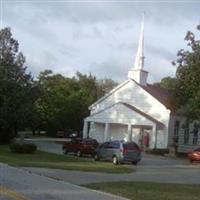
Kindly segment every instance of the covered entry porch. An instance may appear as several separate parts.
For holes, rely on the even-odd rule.
[[[145,134],[148,134],[148,138],[149,142],[148,147],[151,148],[157,148],[157,142],[158,132],[162,132],[164,126],[162,123],[143,112],[132,106],[128,104],[122,103],[119,102],[97,113],[95,113],[84,119],[84,123],[83,136],[85,138],[90,137],[96,139],[100,143],[107,141],[113,140],[117,140],[134,141],[139,145],[143,145],[143,141]]]
[[[92,138],[96,139],[99,143],[103,143],[103,142],[116,140],[133,141],[137,143],[140,147],[144,147],[144,145],[146,145],[150,148],[156,148],[157,127],[156,124],[152,126],[127,124],[115,123],[109,123],[93,122],[89,122],[85,121],[83,136],[85,138]],[[145,142],[145,137],[148,136],[148,144],[143,142]]]

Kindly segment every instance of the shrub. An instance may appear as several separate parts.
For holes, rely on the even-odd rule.
[[[0,126],[0,144],[9,144],[12,139],[12,137],[13,139],[15,135],[14,134],[10,129],[2,129]]]
[[[152,150],[147,150],[146,153],[154,154],[157,155],[161,155],[168,154],[169,153],[169,149],[150,149]]]
[[[16,143],[12,143],[11,145],[10,143],[10,148],[11,152],[16,153],[33,153],[37,150],[37,146],[35,144],[29,143],[22,143],[24,144]]]

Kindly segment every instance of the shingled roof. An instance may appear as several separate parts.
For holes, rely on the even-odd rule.
[[[140,86],[155,98],[169,109],[172,111],[174,111],[175,107],[174,105],[174,101],[175,101],[172,95],[168,90],[161,87],[155,85],[147,84],[146,86],[140,85]]]

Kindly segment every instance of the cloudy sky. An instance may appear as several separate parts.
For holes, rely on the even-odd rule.
[[[175,67],[171,65],[171,61],[175,60],[177,51],[182,48],[186,48],[186,43],[183,39],[188,29],[198,34],[196,31],[197,24],[200,24],[200,1],[143,1],[119,1],[104,0],[92,1],[42,0],[1,0],[1,28],[7,26],[11,27],[14,37],[20,42],[20,49],[25,56],[28,68],[33,74],[36,77],[39,72],[45,69],[51,69],[56,73],[61,73],[67,76],[73,76],[77,70],[85,74],[90,72],[100,78],[111,78],[120,82],[127,78],[127,73],[129,68],[133,67],[135,54],[137,49],[142,13],[145,12],[145,68],[149,73],[149,82],[159,81],[164,76],[173,76],[175,72]]]

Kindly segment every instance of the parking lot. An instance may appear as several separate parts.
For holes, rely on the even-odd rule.
[[[191,164],[187,159],[173,158],[161,156],[146,154],[143,153],[141,162],[136,167],[136,172],[129,174],[109,174],[93,172],[68,171],[62,170],[52,169],[30,168],[24,168],[27,170],[39,174],[63,180],[72,183],[80,185],[84,184],[97,182],[116,181],[146,181],[150,182],[173,183],[200,184],[200,174],[199,172],[200,168],[200,164]],[[57,143],[46,141],[35,141],[35,142],[41,150],[62,154],[62,145]],[[128,167],[135,167],[132,165],[128,165]],[[90,159],[89,157],[85,159]]]

